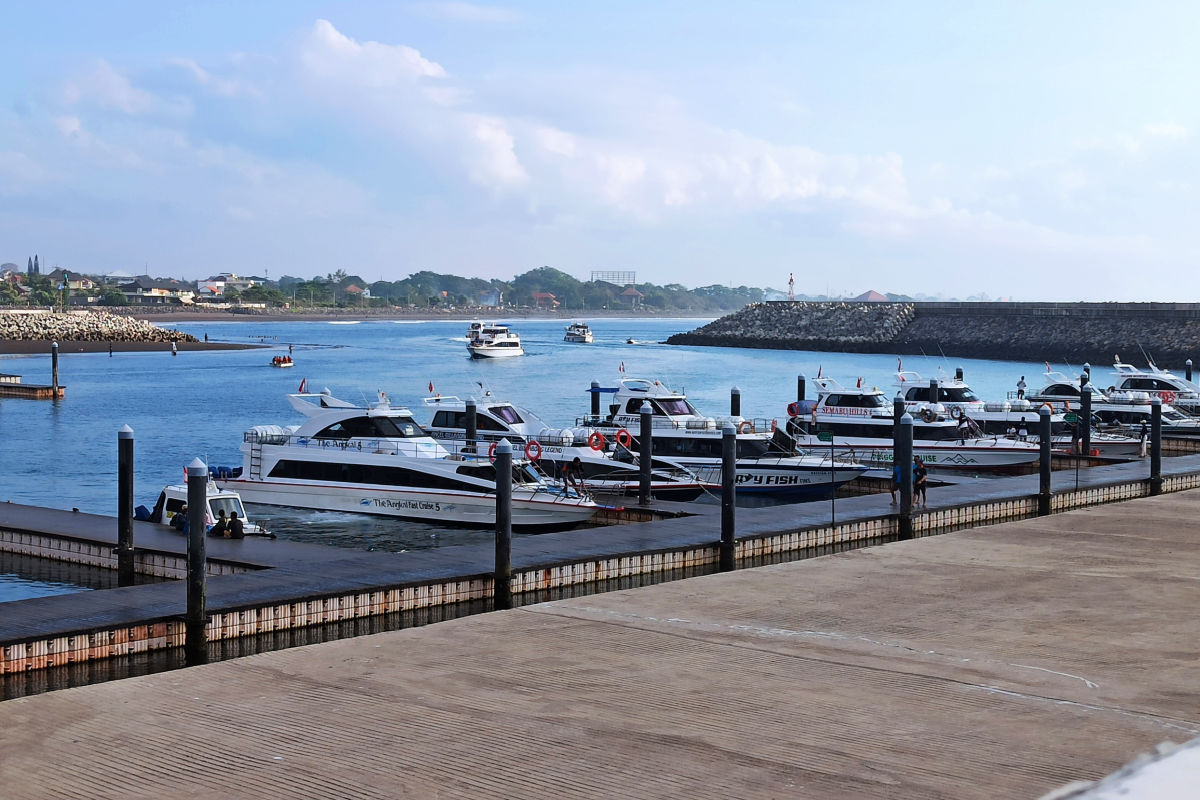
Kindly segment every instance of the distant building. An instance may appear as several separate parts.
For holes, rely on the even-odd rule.
[[[234,273],[230,272],[226,272],[211,277],[202,283],[212,286],[217,289],[219,294],[223,294],[229,288],[235,289],[239,292],[243,292],[251,287],[262,283],[262,279],[240,277]]]
[[[68,270],[56,269],[46,275],[54,288],[62,283],[65,275],[67,288],[72,291],[87,291],[95,288],[95,283],[91,278],[77,273],[73,273]]]
[[[121,284],[118,288],[131,305],[148,305],[191,304],[195,297],[195,291],[191,286],[176,279],[154,279],[144,275],[138,277],[127,283]]]
[[[631,286],[620,293],[619,298],[623,301],[629,303],[632,309],[639,307],[644,299],[644,294],[639,291],[635,288]]]
[[[874,290],[870,290],[852,299],[853,302],[890,302],[890,299],[886,296]]]
[[[544,307],[555,308],[559,305],[559,301],[557,301],[554,294],[547,292],[534,292],[532,295],[535,307]]]

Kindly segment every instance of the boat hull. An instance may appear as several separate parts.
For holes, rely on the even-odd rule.
[[[516,357],[525,355],[523,348],[498,348],[494,349],[490,348],[479,348],[468,345],[467,348],[472,359],[490,359]]]
[[[494,495],[394,489],[380,486],[285,482],[230,479],[217,481],[218,487],[238,492],[244,502],[259,504],[394,517],[457,526],[484,527],[494,526],[496,521],[496,499]],[[554,499],[534,499],[535,493],[513,487],[512,527],[523,530],[549,530],[573,527],[589,520],[599,508],[579,498],[560,496]]]

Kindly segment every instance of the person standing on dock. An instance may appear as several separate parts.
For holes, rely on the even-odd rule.
[[[927,490],[927,476],[928,472],[920,456],[914,456],[914,465],[913,469],[914,481],[914,504],[920,506],[927,505],[926,488]]]
[[[1017,391],[1017,399],[1023,399],[1024,397],[1026,386],[1027,385],[1023,376],[1022,375],[1016,385]]]
[[[897,492],[901,491],[902,471],[903,467],[899,464],[895,464],[893,468],[892,482],[890,487],[891,497],[891,504],[894,505],[897,503]]]
[[[1021,417],[1019,422],[1018,435],[1018,439],[1021,441],[1028,441],[1028,428],[1026,422],[1025,417]]]

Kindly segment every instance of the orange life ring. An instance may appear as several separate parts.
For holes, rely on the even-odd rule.
[[[754,433],[755,431],[753,422],[748,420],[743,420],[737,427],[737,434]]]
[[[526,445],[524,451],[527,459],[534,461],[539,460],[542,453],[542,449],[539,443],[535,440],[530,440]]]
[[[617,444],[627,449],[629,449],[632,442],[632,437],[630,433],[627,429],[621,428],[623,429],[618,430],[615,436],[615,440]]]
[[[493,442],[490,446],[488,452],[488,457],[490,461],[494,463],[496,458],[495,453],[497,446],[498,442]]]
[[[1172,391],[1163,391],[1159,392],[1160,399],[1167,404],[1173,404],[1177,398],[1176,393]]]
[[[598,451],[603,450],[605,446],[605,439],[602,433],[598,431],[594,431],[588,438],[588,444],[591,449]]]
[[[921,419],[926,423],[931,423],[935,420],[936,416],[933,410],[928,408],[926,408],[921,411]]]
[[[787,405],[786,410],[788,417],[794,417],[799,416],[801,412],[801,406],[799,402],[792,402]]]
[[[1048,409],[1049,413],[1054,414],[1055,412],[1054,406],[1049,402],[1044,402],[1039,408],[1039,415],[1042,408]]]

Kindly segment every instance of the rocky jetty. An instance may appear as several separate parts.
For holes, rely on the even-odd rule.
[[[1187,359],[1200,360],[1200,304],[1150,303],[866,303],[833,302],[767,302],[752,305],[688,333],[671,336],[669,344],[900,354],[944,353],[959,357],[1108,364],[1116,354],[1136,363],[1151,360],[1163,367],[1181,367]]]
[[[58,313],[47,312],[35,313],[14,311],[0,312],[0,341],[117,342],[157,343],[182,342],[197,342],[196,337],[171,329],[165,329],[144,321],[97,311]]]

